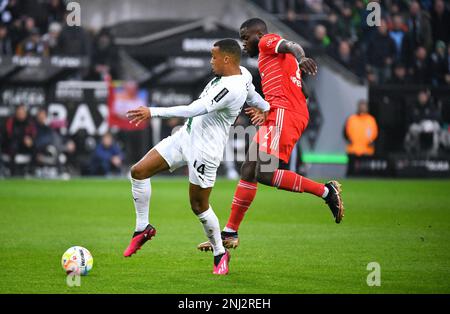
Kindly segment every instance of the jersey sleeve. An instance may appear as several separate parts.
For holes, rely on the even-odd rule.
[[[186,106],[162,107],[149,107],[152,118],[153,117],[171,118],[174,117],[189,118],[194,117],[200,115],[206,114],[207,112],[205,103],[199,99],[191,103],[190,105]]]
[[[234,91],[231,84],[219,84],[212,89],[207,95],[201,98],[202,101],[205,105],[208,112],[220,110],[228,106],[235,98]]]
[[[249,88],[246,101],[249,106],[258,108],[264,112],[270,110],[270,104],[264,100],[260,94],[256,92],[254,85],[250,82]]]
[[[270,55],[277,54],[279,45],[285,40],[280,36],[276,34],[267,34],[260,39],[258,46],[261,53]]]

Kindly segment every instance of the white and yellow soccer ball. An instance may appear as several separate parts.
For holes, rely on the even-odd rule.
[[[79,246],[73,246],[66,251],[63,255],[61,260],[62,266],[66,273],[68,274],[87,275],[93,266],[93,257],[91,253],[86,248]]]

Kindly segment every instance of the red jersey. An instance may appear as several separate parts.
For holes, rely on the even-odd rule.
[[[301,72],[297,61],[295,57],[288,53],[278,53],[278,47],[283,40],[278,34],[266,34],[259,40],[259,52],[258,65],[261,78],[262,88],[265,98],[270,104],[272,108],[280,108],[297,113],[309,120],[309,115],[306,103],[306,98],[302,91]]]

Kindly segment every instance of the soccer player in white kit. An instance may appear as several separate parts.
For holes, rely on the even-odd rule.
[[[240,67],[241,50],[239,44],[234,39],[224,39],[215,43],[211,51],[211,66],[216,77],[208,83],[199,98],[187,106],[180,106],[164,108],[150,108],[142,106],[134,110],[127,111],[131,123],[138,124],[152,117],[160,117],[164,118],[177,117],[189,118],[183,127],[174,134],[164,139],[153,148],[137,163],[131,167],[131,174],[132,192],[136,214],[136,228],[129,246],[124,252],[124,256],[128,257],[135,253],[142,245],[156,234],[156,230],[149,222],[149,206],[151,194],[150,178],[161,171],[168,170],[172,171],[187,164],[189,171],[189,191],[191,208],[198,217],[203,226],[205,233],[212,245],[214,254],[213,274],[224,275],[229,271],[228,264],[231,254],[223,247],[220,231],[220,227],[218,219],[209,203],[209,197],[216,178],[216,173],[222,159],[225,146],[228,139],[230,128],[234,123],[241,111],[245,103],[263,112],[267,112],[270,108],[269,104],[255,91],[251,75],[245,67]],[[264,117],[251,121],[258,126],[264,122]]]

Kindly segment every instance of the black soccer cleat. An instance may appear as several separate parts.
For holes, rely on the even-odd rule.
[[[326,183],[325,186],[328,188],[329,192],[326,198],[325,199],[326,204],[328,205],[332,213],[336,223],[340,223],[342,219],[344,216],[344,207],[341,194],[342,192],[341,188],[341,184],[338,182],[333,180]]]

